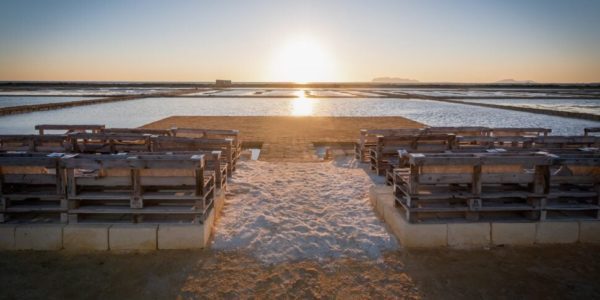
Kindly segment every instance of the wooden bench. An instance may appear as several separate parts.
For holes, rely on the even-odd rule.
[[[151,138],[151,152],[183,152],[210,151],[221,151],[221,160],[227,164],[227,173],[230,177],[235,169],[238,157],[236,157],[232,139],[216,139],[196,138],[176,137],[159,136]]]
[[[105,125],[100,125],[96,124],[92,125],[88,124],[41,124],[35,126],[35,130],[38,130],[40,135],[44,135],[46,131],[50,130],[55,131],[63,131],[63,133],[80,132],[98,133],[105,128]]]
[[[65,135],[0,135],[0,151],[4,152],[11,151],[47,152],[65,152],[70,150],[69,136]]]
[[[553,131],[547,128],[513,128],[510,127],[506,128],[491,128],[491,135],[494,136],[549,136],[547,135]]]
[[[436,218],[470,220],[476,221],[482,218],[497,217],[524,218],[530,220],[540,219],[541,202],[545,195],[546,183],[552,158],[545,153],[482,153],[478,154],[468,153],[445,153],[443,154],[409,154],[409,169],[395,169],[394,180],[394,193],[396,202],[403,210],[409,222],[427,221]]]
[[[410,128],[408,129],[405,128],[401,129],[360,129],[360,137],[355,146],[355,158],[362,162],[370,162],[370,150],[376,146],[377,140],[378,137],[387,136],[412,135],[418,135],[422,133],[424,129],[416,128]]]
[[[491,149],[495,148],[514,149],[525,149],[532,148],[533,146],[534,137],[520,136],[456,136],[457,146],[458,149],[481,148],[486,148]]]
[[[180,218],[181,222],[202,223],[213,205],[215,188],[214,176],[205,174],[205,160],[203,155],[79,155],[61,160],[66,172],[68,191],[67,196],[69,204],[68,216],[70,223],[90,221],[91,222],[172,222]]]
[[[543,206],[542,219],[600,219],[600,153],[589,151],[571,151],[553,155],[553,165],[550,173],[549,188],[547,199]]]
[[[214,174],[215,178],[215,185],[218,190],[226,190],[227,186],[227,180],[228,176],[227,169],[227,163],[222,160],[221,156],[221,151],[212,151],[208,151],[180,152],[129,152],[129,154],[134,155],[141,155],[145,156],[150,155],[174,155],[178,156],[187,155],[204,155],[205,161],[205,174]]]
[[[64,173],[59,165],[59,159],[55,157],[50,157],[45,154],[4,153],[0,155],[0,222],[4,222],[10,219],[19,219],[24,216],[35,222],[67,222],[66,213],[67,205],[65,193],[65,184]]]
[[[376,146],[370,149],[370,156],[371,169],[376,171],[377,175],[384,175],[387,167],[390,162],[390,159],[397,159],[397,151],[400,149],[404,149],[409,152],[416,152],[420,151],[427,152],[438,152],[452,149],[455,141],[455,136],[451,134],[424,134],[422,135],[388,136],[380,137],[377,138]]]
[[[464,127],[428,127],[423,130],[429,134],[453,134],[457,136],[489,136],[491,133],[491,129],[487,127],[477,126],[468,126]]]
[[[548,136],[546,137],[538,137],[533,140],[533,146],[537,148],[590,148],[588,147],[600,148],[600,136]]]
[[[600,133],[600,127],[591,127],[589,128],[584,128],[584,136],[590,136],[590,133]]]
[[[231,139],[232,141],[233,149],[235,150],[234,155],[235,160],[239,159],[242,151],[242,145],[241,141],[239,137],[239,130],[212,129],[183,128],[173,127],[172,126],[171,130],[172,135],[178,137],[198,138],[213,139]]]
[[[147,134],[125,133],[73,133],[69,135],[72,151],[78,153],[113,153],[135,151],[142,151],[151,152],[151,139],[152,135]]]
[[[105,128],[100,131],[101,133],[112,134],[130,134],[153,135],[158,135],[171,136],[172,134],[171,130],[163,129],[157,129],[137,128]]]

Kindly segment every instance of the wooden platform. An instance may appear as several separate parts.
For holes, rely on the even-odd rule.
[[[260,160],[271,161],[316,161],[315,149],[313,143],[317,142],[324,143],[343,143],[356,142],[361,129],[394,128],[420,128],[426,125],[401,117],[322,117],[258,116],[173,116],[142,126],[146,128],[162,129],[174,127],[188,128],[239,129],[242,142],[263,142]]]

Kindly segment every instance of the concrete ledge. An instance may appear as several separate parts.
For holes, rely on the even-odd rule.
[[[385,215],[385,210],[386,210],[385,206],[383,202],[391,202],[391,208],[394,210],[393,204],[394,200],[392,187],[376,185],[371,187],[370,190],[369,197],[374,208],[376,212],[380,218],[384,219]]]
[[[223,190],[221,190],[216,194],[214,207],[218,216],[222,210],[224,206],[225,202],[225,191]]]
[[[456,248],[473,248],[489,246],[491,242],[491,227],[490,223],[450,223],[448,226],[448,246]]]
[[[520,245],[518,246],[532,245],[535,243],[536,231],[536,223],[492,223],[491,225],[492,233],[491,231],[492,244],[495,245]]]
[[[160,224],[158,227],[157,237],[158,241],[158,250],[169,249],[198,249],[203,248],[207,245],[204,240],[204,224]]]
[[[202,243],[203,247],[208,247],[215,221],[215,218],[216,210],[212,210],[209,215],[204,222],[203,226],[202,227]]]
[[[20,250],[60,250],[62,246],[63,229],[64,225],[60,224],[29,224],[25,225],[18,225],[15,229],[15,249]]]
[[[0,226],[0,250],[14,250],[15,248],[15,235],[16,225],[4,224]]]
[[[157,250],[157,233],[158,225],[146,224],[121,224],[117,225],[112,225],[109,229],[109,249],[113,250]]]
[[[378,208],[381,207],[381,211],[384,215],[384,219],[390,229],[399,240],[402,246],[409,248],[442,247],[447,246],[447,224],[411,224],[406,221],[399,210],[394,205],[394,198],[387,195],[378,199]]]
[[[600,221],[580,221],[580,225],[579,229],[580,231],[579,238],[580,242],[585,243],[600,243]]]
[[[71,224],[64,227],[63,232],[63,246],[65,250],[82,251],[105,251],[109,249],[109,229],[110,225],[96,224]]]
[[[524,246],[536,244],[580,243],[600,243],[600,220],[580,221],[509,222],[435,223],[409,223],[400,209],[394,206],[394,200],[391,187],[378,185],[370,188],[369,198],[377,214],[383,218],[390,230],[397,238],[403,246],[408,248],[439,247],[447,246],[455,248],[481,248],[493,245],[507,245]]]
[[[579,222],[571,222],[547,221],[537,223],[536,234],[536,243],[545,244],[551,244],[574,243],[579,240]]]

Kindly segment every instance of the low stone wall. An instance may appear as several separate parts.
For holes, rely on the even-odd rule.
[[[223,190],[215,198],[215,206],[203,224],[84,224],[0,224],[0,250],[54,250],[81,251],[145,251],[175,249],[202,249],[208,246],[216,218],[220,213],[224,205],[225,198]]]
[[[397,237],[403,247],[410,248],[448,247],[455,248],[482,248],[501,245],[525,246],[537,244],[599,243],[600,243],[600,221],[554,221],[532,222],[487,222],[465,223],[434,223],[418,224],[408,223],[399,209],[394,206],[394,199],[391,187],[378,185],[370,188],[370,200],[377,213],[387,224],[392,233]]]

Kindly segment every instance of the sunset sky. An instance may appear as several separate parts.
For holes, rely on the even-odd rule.
[[[490,82],[510,78],[543,82],[600,82],[600,0],[561,1],[488,1],[484,0],[464,1],[225,1],[64,1],[2,0],[0,4],[0,80],[153,81],[210,81],[221,78],[237,81],[370,81],[375,77],[398,77],[414,79],[424,82]]]

